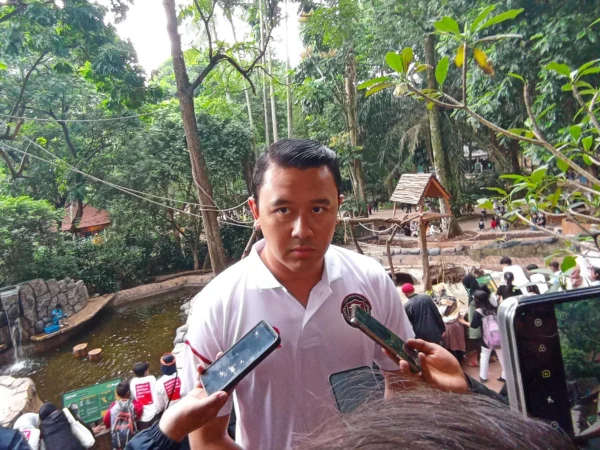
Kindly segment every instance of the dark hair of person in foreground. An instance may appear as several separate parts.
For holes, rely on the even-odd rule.
[[[371,402],[352,413],[327,423],[320,430],[298,441],[297,450],[336,450],[357,449],[380,450],[386,449],[437,450],[441,449],[454,450],[571,450],[576,448],[567,436],[551,428],[548,424],[525,417],[492,399],[481,395],[452,394],[434,390],[421,388],[402,393],[393,399]]]

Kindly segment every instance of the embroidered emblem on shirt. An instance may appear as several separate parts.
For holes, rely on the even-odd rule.
[[[361,294],[354,293],[345,297],[342,302],[341,307],[341,312],[345,320],[349,325],[354,327],[350,321],[351,317],[351,309],[352,305],[356,305],[365,311],[369,314],[371,314],[372,307],[370,301],[366,297]]]

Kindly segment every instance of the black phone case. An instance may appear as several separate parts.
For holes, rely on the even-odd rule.
[[[247,333],[243,337],[238,340],[238,342],[242,340],[247,336],[253,332],[256,327],[262,323],[266,324],[277,336],[275,340],[261,355],[239,374],[221,390],[230,393],[237,384],[280,345],[281,339],[279,335],[269,323],[265,321],[261,321]],[[215,361],[204,370],[207,372],[215,365],[217,361]],[[210,395],[220,390],[212,391],[205,389],[207,394]],[[233,348],[234,348],[237,342],[224,353],[223,356]],[[200,377],[202,381],[202,376],[200,376]]]

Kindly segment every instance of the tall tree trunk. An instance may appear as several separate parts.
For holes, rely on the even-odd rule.
[[[213,191],[211,183],[209,179],[195,117],[194,94],[187,72],[181,46],[181,38],[178,32],[175,5],[175,0],[163,0],[167,21],[167,28],[171,44],[171,50],[178,95],[186,139],[191,162],[192,172],[198,194],[199,202],[202,206],[202,218],[209,252],[214,272],[219,273],[226,268],[226,259],[223,244],[221,239],[216,208],[212,199]],[[213,210],[206,210],[207,206]]]
[[[193,260],[193,270],[199,270],[200,268],[199,258],[198,251],[198,244],[197,240],[192,244],[191,249]]]
[[[353,49],[350,49],[347,57],[346,70],[345,86],[347,105],[347,112],[350,141],[354,152],[359,145],[358,140],[357,102],[356,97],[356,59]],[[351,161],[351,169],[354,173],[354,177],[356,184],[356,193],[360,201],[366,202],[366,195],[363,169],[361,160],[357,158]]]
[[[433,163],[437,178],[447,190],[450,186],[450,171],[448,170],[448,162],[444,152],[438,107],[434,105],[429,111],[430,134],[433,157]],[[427,71],[427,83],[429,89],[437,89],[437,82],[435,78],[436,56],[435,58],[435,36],[432,34],[427,34],[425,41],[425,46],[426,62],[430,68]],[[462,234],[460,227],[453,217],[444,220],[449,238]],[[442,200],[440,203],[440,212],[444,214],[452,213],[448,209]]]
[[[273,141],[274,143],[278,141],[278,133],[276,101],[274,89],[274,85],[272,63],[272,56],[271,45],[269,45],[267,50],[268,54],[268,68],[270,76],[269,79],[269,87],[271,106],[273,137]]]
[[[520,146],[518,141],[514,140],[510,140],[508,144],[508,151],[510,156],[511,166],[511,174],[521,174],[521,168],[519,158]]]
[[[265,141],[268,148],[271,144],[269,129],[269,112],[266,83],[266,75],[263,69],[262,76],[262,91],[263,101],[264,119]],[[263,0],[259,0],[259,10],[260,32],[260,48],[264,48],[264,39],[263,8]],[[266,57],[267,56],[263,55],[262,61],[264,70],[266,64]]]
[[[289,46],[288,14],[288,2],[289,1],[285,0],[285,23],[286,45],[286,83],[287,105],[287,130],[288,138],[292,139],[293,135],[293,117],[292,100],[292,96],[290,78],[289,74],[291,69],[290,63]]]

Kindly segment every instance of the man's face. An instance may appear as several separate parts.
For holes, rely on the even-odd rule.
[[[339,196],[332,173],[326,166],[301,170],[294,168],[283,168],[271,163],[264,175],[263,184],[259,192],[258,206],[254,200],[250,198],[250,204],[256,223],[262,231],[267,243],[264,256],[271,269],[283,274],[287,271],[302,273],[310,273],[321,269],[321,261],[332,239],[336,224],[338,207],[343,202],[343,196]]]

